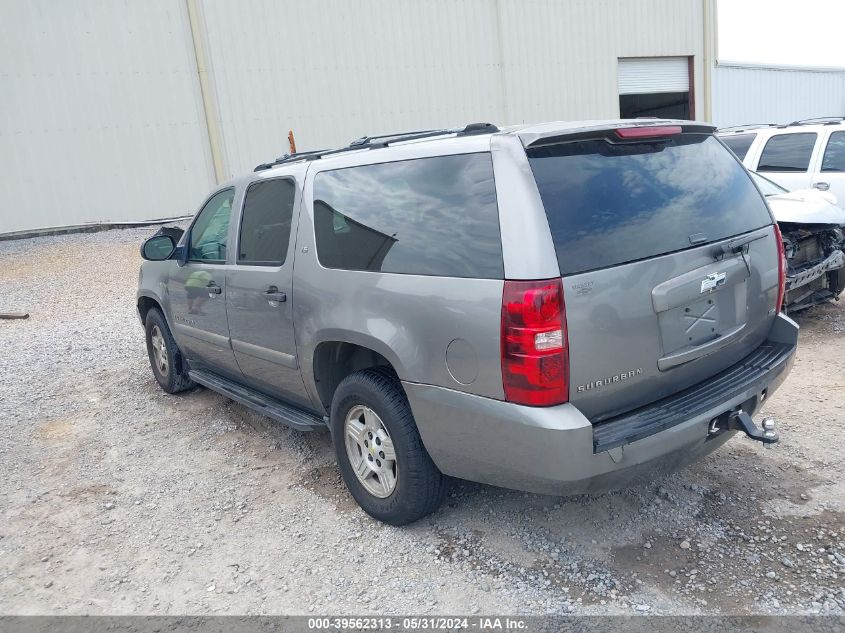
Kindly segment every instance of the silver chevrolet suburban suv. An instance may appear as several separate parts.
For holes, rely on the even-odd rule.
[[[747,172],[707,125],[685,121],[618,120],[497,128],[489,124],[360,139],[341,149],[287,155],[219,188],[204,202],[184,235],[168,230],[144,242],[137,300],[154,377],[169,394],[201,384],[298,430],[330,428],[341,473],[353,497],[370,516],[398,526],[434,512],[446,494],[447,476],[541,493],[570,494],[629,484],[678,467],[714,450],[738,431],[765,444],[778,440],[772,419],[758,427],[751,418],[790,372],[797,343],[797,325],[781,313],[785,272],[782,240],[764,199]]]

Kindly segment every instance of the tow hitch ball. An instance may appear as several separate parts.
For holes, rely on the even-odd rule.
[[[775,420],[767,417],[762,420],[762,430],[756,426],[750,415],[744,411],[740,410],[731,413],[728,418],[727,423],[727,429],[743,431],[749,438],[763,443],[768,449],[780,440],[777,432]],[[725,429],[718,426],[718,420],[714,420],[711,424],[711,433],[715,434]]]

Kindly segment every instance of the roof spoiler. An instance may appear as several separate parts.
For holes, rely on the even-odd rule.
[[[711,124],[687,121],[650,119],[647,123],[643,121],[622,120],[581,127],[574,127],[570,129],[528,129],[517,134],[525,147],[537,146],[581,139],[604,137],[607,133],[618,129],[645,128],[651,127],[660,128],[681,128],[681,132],[686,133],[713,134],[717,128]]]

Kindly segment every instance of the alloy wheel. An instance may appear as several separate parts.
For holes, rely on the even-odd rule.
[[[151,344],[154,362],[157,369],[162,376],[166,376],[168,371],[169,361],[166,343],[163,335],[158,325],[153,325],[151,332]]]
[[[349,410],[344,424],[345,444],[348,458],[358,480],[370,494],[379,498],[388,498],[396,488],[398,474],[395,449],[391,438],[379,416],[370,408],[364,405],[355,405]]]

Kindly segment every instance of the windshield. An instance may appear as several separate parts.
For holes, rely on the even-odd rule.
[[[768,197],[774,195],[779,195],[784,193],[788,193],[788,190],[755,172],[749,171],[755,183],[762,192],[764,196]]]
[[[563,142],[527,149],[528,158],[545,208],[561,272],[565,275],[617,265],[686,249],[754,230],[772,223],[764,198],[753,185],[747,171],[715,137],[707,134],[682,134],[650,142],[614,143],[602,138]]]

